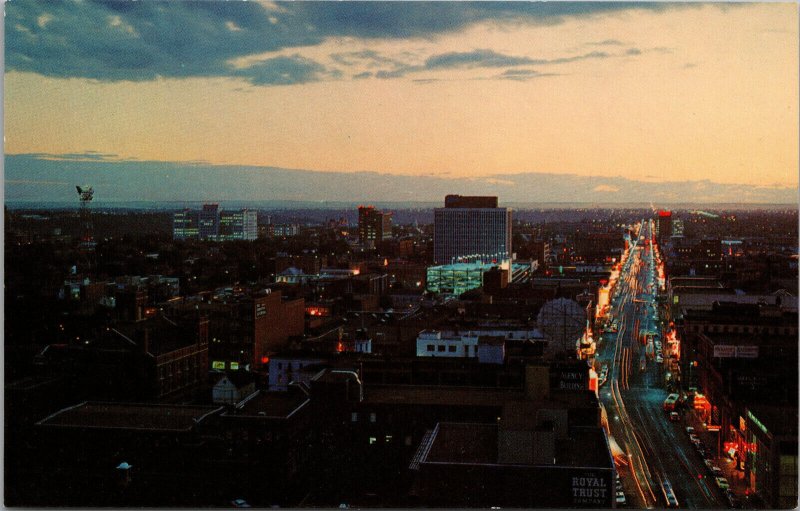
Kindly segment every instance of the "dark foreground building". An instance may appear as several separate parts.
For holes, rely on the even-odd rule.
[[[421,503],[429,507],[612,508],[614,500],[614,468],[606,437],[600,428],[573,428],[568,432],[559,428],[554,421],[543,419],[537,422],[518,421],[508,426],[503,420],[493,424],[440,423],[420,448],[418,487]]]

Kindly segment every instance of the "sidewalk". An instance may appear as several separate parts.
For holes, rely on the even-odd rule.
[[[747,484],[743,470],[736,469],[736,462],[725,453],[721,443],[719,455],[717,455],[718,437],[721,433],[708,431],[695,410],[686,410],[683,416],[684,426],[691,426],[695,429],[695,433],[707,447],[706,459],[710,459],[714,465],[721,469],[730,486],[731,490],[743,509],[759,509],[767,507],[757,497],[745,495]],[[705,471],[703,477],[711,478],[710,472]],[[711,486],[721,493],[712,480]],[[699,457],[699,453],[694,454]]]

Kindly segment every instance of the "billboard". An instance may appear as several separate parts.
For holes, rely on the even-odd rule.
[[[736,358],[758,358],[759,352],[759,346],[736,346]]]
[[[734,358],[736,355],[736,346],[730,345],[715,345],[713,348],[713,358]]]
[[[713,349],[713,358],[740,358],[753,359],[758,358],[759,351],[759,347],[750,345],[743,346],[725,345],[715,345]]]

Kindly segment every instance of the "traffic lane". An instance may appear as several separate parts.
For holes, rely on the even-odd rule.
[[[680,425],[669,422],[663,408],[663,401],[668,393],[660,387],[664,367],[648,360],[646,371],[632,376],[631,382],[639,387],[626,392],[624,399],[629,412],[637,419],[638,427],[656,471],[672,483],[679,501],[684,500],[686,506],[696,508],[718,507],[722,504],[713,482],[704,476],[706,468],[698,454],[688,440],[688,436]]]
[[[721,494],[711,477],[707,477],[707,469],[701,458],[689,441],[681,422],[669,422],[663,408],[663,400],[667,393],[659,389],[637,389],[630,391],[639,393],[636,408],[636,415],[647,435],[650,446],[658,460],[659,465],[665,478],[671,482],[681,507],[696,508],[725,508],[725,504],[721,499]]]
[[[633,474],[634,468],[641,474],[641,467],[635,462],[636,456],[633,452],[626,427],[620,417],[620,412],[611,396],[611,391],[609,390],[606,397],[605,403],[609,424],[609,431],[616,442],[627,456],[627,460],[622,464],[618,464],[617,468],[626,498],[628,507],[643,509],[649,506],[644,490],[638,481],[644,476]]]
[[[662,408],[663,400],[667,393],[661,389],[653,388],[637,392],[647,392],[649,399],[642,399],[642,396],[631,396],[626,407],[630,415],[632,410],[639,427],[642,447],[649,459],[656,477],[653,482],[660,485],[664,480],[670,480],[679,498],[683,497],[686,506],[694,508],[701,507],[719,507],[709,488],[699,479],[695,479],[694,474],[700,467],[692,463],[690,455],[696,455],[686,438],[676,436],[675,426],[667,421]],[[649,363],[648,368],[642,375],[641,381],[649,386],[658,386],[662,377],[660,365]],[[634,307],[634,313],[647,329],[650,325],[650,318],[645,307],[643,314],[639,312],[638,307]],[[649,279],[650,275],[644,274],[637,279],[629,280],[632,286],[640,288],[645,279]],[[629,332],[625,340],[631,342],[631,336]],[[630,306],[623,312],[630,313]]]

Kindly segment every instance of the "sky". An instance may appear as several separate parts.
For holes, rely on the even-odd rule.
[[[598,194],[620,192],[618,183],[701,182],[724,191],[752,187],[785,195],[798,188],[798,5],[793,3],[719,4],[516,2],[162,2],[18,1],[5,3],[5,54],[4,127],[7,201],[23,193],[47,193],[59,180],[59,162],[69,162],[74,176],[76,161],[91,169],[102,161],[109,182],[153,178],[135,165],[214,169],[223,183],[229,168],[289,169],[357,176],[365,172],[453,181],[455,190],[465,179],[514,182],[533,174],[587,178]],[[325,196],[325,190],[306,191],[306,196]]]

